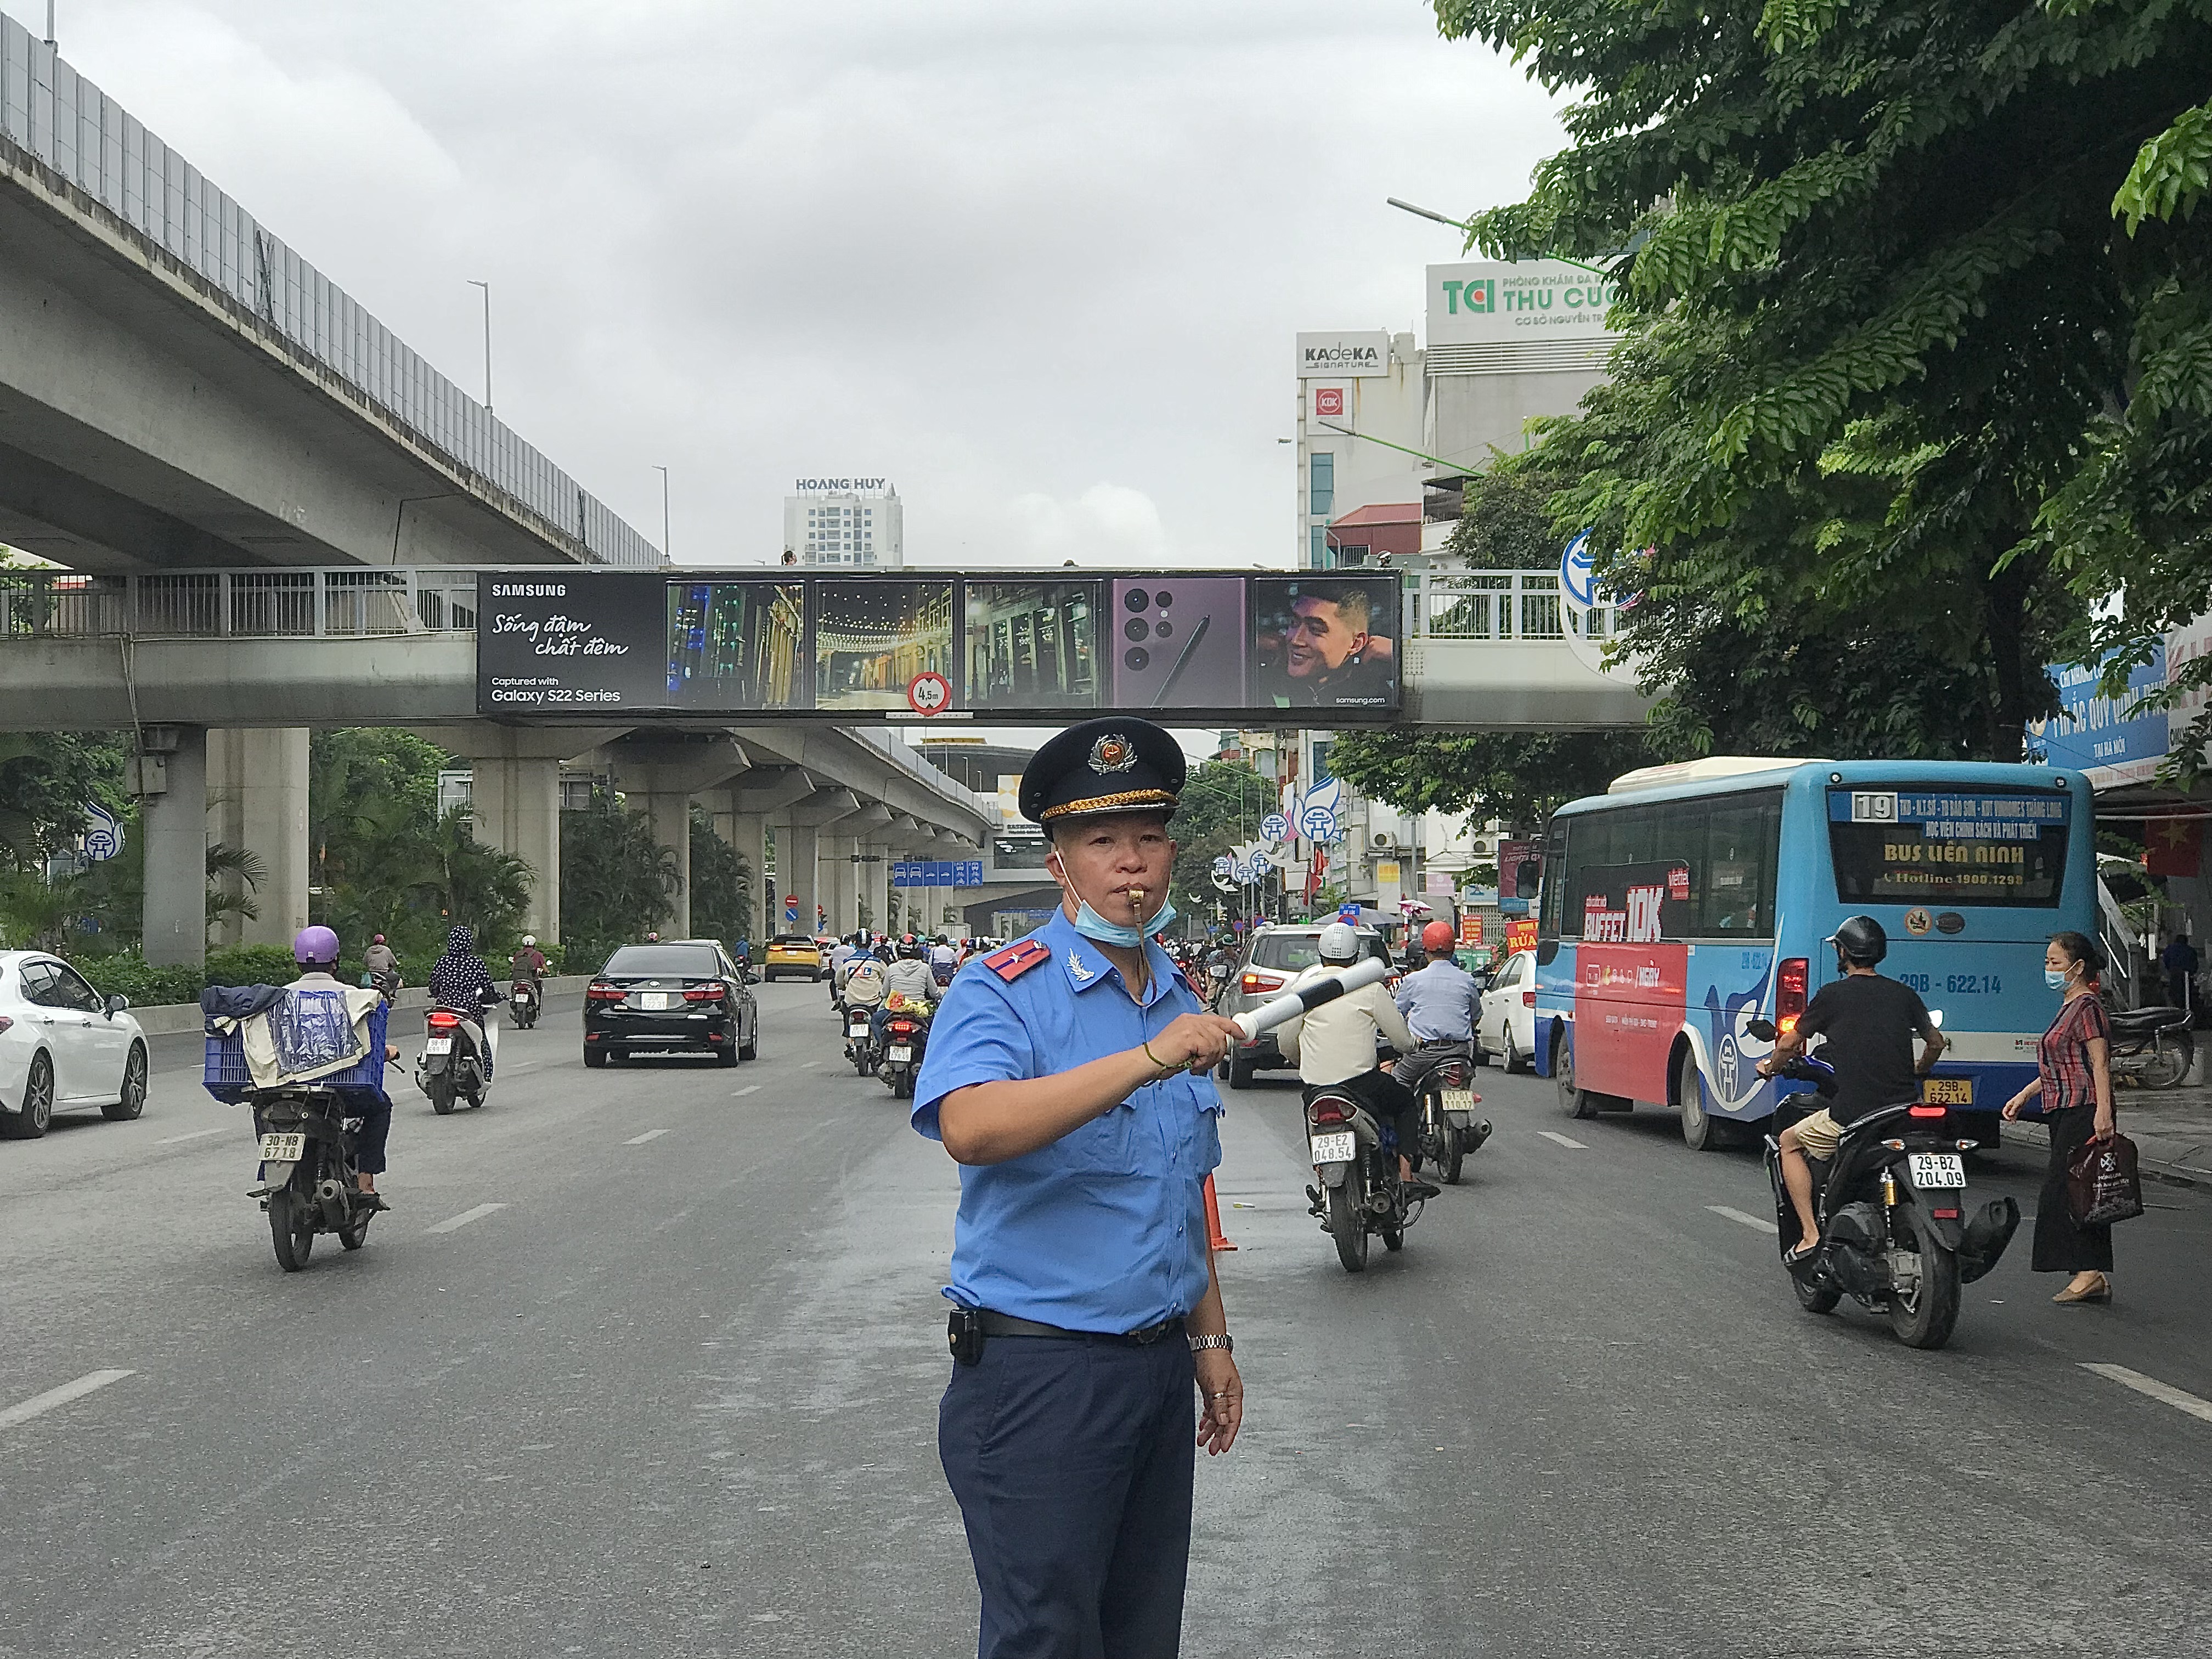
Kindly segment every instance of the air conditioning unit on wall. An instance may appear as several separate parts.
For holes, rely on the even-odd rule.
[[[1370,850],[1382,852],[1394,850],[1397,844],[1396,838],[1391,831],[1374,831],[1370,839]]]

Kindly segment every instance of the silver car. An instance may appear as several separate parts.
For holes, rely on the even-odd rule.
[[[1318,961],[1321,924],[1270,927],[1261,930],[1252,939],[1217,1005],[1217,1012],[1231,1018],[1273,997],[1296,975]],[[1273,1033],[1262,1033],[1258,1038],[1233,1050],[1225,1073],[1231,1088],[1248,1088],[1257,1071],[1290,1069]],[[1377,930],[1364,926],[1356,929],[1363,953],[1391,961],[1388,945]]]

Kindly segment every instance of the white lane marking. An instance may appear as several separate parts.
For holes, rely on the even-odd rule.
[[[802,1063],[798,1069],[811,1069],[817,1066],[820,1062],[817,1060],[809,1060]]]
[[[496,1202],[481,1205],[454,1217],[429,1227],[426,1231],[432,1234],[448,1233],[507,1207],[507,1204]]]
[[[58,1407],[96,1391],[134,1374],[130,1369],[101,1369],[90,1373],[0,1411],[0,1430],[15,1427]]]
[[[1778,1224],[1722,1204],[1705,1206],[1709,1212],[1768,1234],[1779,1236]]]
[[[650,1130],[625,1140],[624,1146],[639,1146],[647,1143],[669,1133],[669,1128],[661,1127]]]
[[[2124,1366],[2114,1364],[2082,1362],[2081,1367],[2209,1423],[2212,1423],[2212,1402]]]
[[[171,1145],[228,1133],[228,1127],[217,1127],[161,1139],[155,1145]]]
[[[1551,1131],[1540,1131],[1541,1136],[1567,1149],[1587,1150],[1586,1144],[1559,1133]]]
[[[733,1091],[732,1097],[743,1097],[760,1091],[763,1085],[757,1084],[742,1087]]]

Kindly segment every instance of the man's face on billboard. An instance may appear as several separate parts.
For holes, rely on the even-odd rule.
[[[1368,643],[1366,631],[1353,632],[1344,620],[1337,603],[1319,597],[1302,596],[1293,603],[1291,621],[1287,637],[1286,673],[1293,679],[1304,679],[1334,671]]]

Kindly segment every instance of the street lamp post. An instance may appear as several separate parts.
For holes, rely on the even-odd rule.
[[[664,559],[669,557],[671,550],[669,471],[667,466],[656,465],[653,468],[660,474],[663,482],[664,528],[663,548]]]
[[[493,396],[491,322],[489,282],[468,278],[470,285],[477,287],[483,291],[485,405],[487,414],[490,415],[494,410]]]

